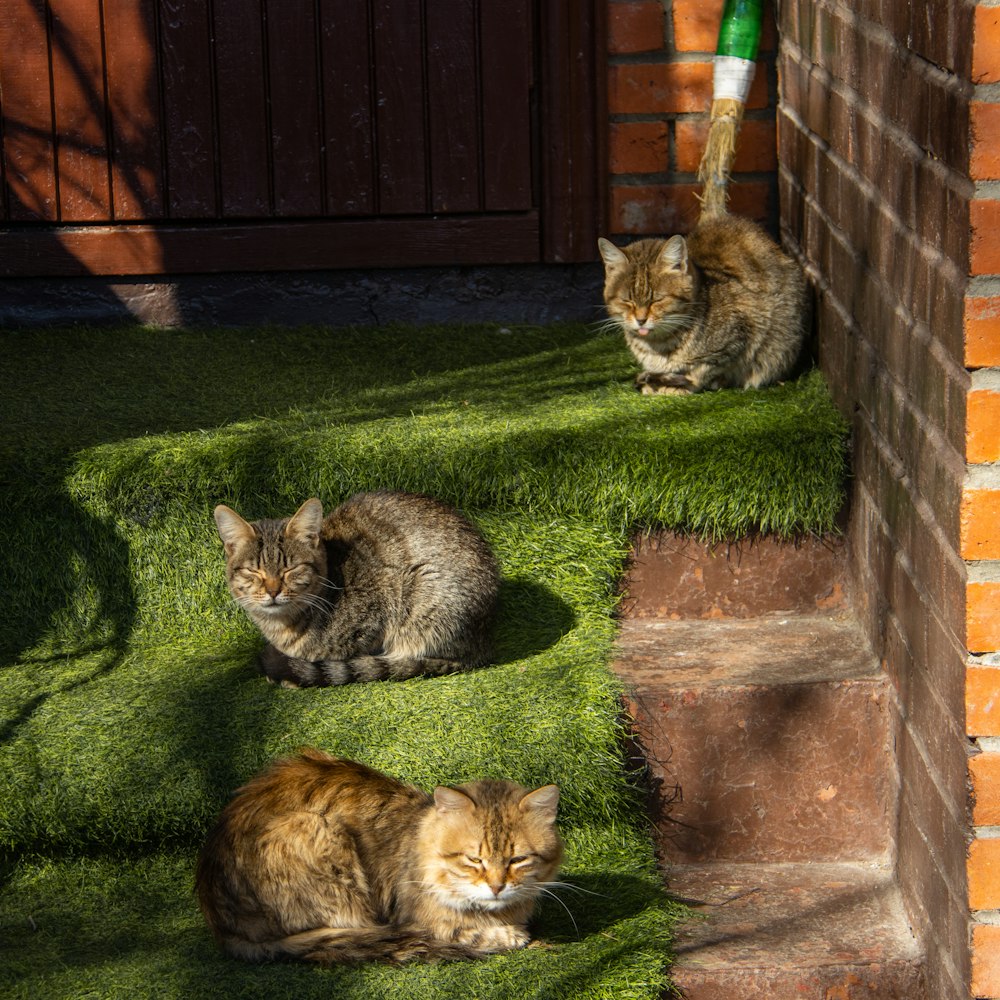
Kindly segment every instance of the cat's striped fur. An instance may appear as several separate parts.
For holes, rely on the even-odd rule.
[[[258,661],[270,680],[292,686],[324,686],[357,680],[402,679],[421,674],[439,674],[486,665],[491,656],[491,635],[499,583],[498,567],[488,544],[467,519],[445,503],[420,495],[388,491],[358,494],[324,517],[319,499],[309,499],[290,519],[248,522],[223,504],[215,509],[215,519],[227,555],[226,574],[231,593],[269,641]]]
[[[683,394],[722,388],[760,388],[788,376],[800,354],[808,313],[807,285],[802,270],[759,226],[745,218],[727,215],[704,218],[686,238],[642,239],[620,249],[604,238],[598,242],[605,266],[604,299],[612,325],[623,332],[627,344],[642,369],[636,380],[643,393]]]
[[[507,781],[486,779],[454,787],[440,786],[430,795],[358,763],[306,749],[299,757],[277,762],[240,789],[222,813],[201,852],[196,871],[196,889],[203,914],[218,942],[230,955],[252,961],[294,957],[321,963],[473,958],[526,945],[530,939],[527,928],[537,897],[556,873],[563,849],[555,824],[559,793],[555,784],[531,790]]]

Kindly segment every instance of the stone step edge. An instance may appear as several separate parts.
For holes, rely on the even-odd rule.
[[[739,1000],[769,996],[773,1000],[863,996],[887,1000],[926,1000],[922,949],[910,929],[891,866],[862,862],[789,863],[714,862],[671,866],[665,872],[667,893],[694,906],[702,916],[683,923],[678,929],[672,978],[688,1000]]]
[[[720,686],[759,686],[825,682],[886,681],[886,676],[852,613],[824,613],[777,614],[748,619],[622,619],[614,644],[613,669],[626,685],[635,688],[691,688]]]

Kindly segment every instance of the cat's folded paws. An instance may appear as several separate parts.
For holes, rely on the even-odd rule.
[[[460,937],[460,943],[465,944],[484,954],[489,954],[527,947],[531,939],[530,934],[522,928],[503,924],[465,931]]]
[[[308,677],[303,668],[307,671],[312,669],[312,664],[307,661],[289,657],[270,644],[263,648],[257,658],[258,669],[265,676],[269,683],[287,688],[298,688],[308,684]]]
[[[635,379],[636,385],[644,395],[655,394],[664,394],[685,395],[693,393],[695,389],[694,385],[686,376],[675,373],[666,373],[643,371]]]

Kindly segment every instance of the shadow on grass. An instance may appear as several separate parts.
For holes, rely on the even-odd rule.
[[[575,626],[576,616],[571,606],[548,586],[527,578],[515,578],[502,580],[500,595],[500,613],[495,635],[495,651],[494,662],[498,665],[524,659],[540,653],[553,646]]]
[[[394,967],[370,965],[324,968],[293,962],[250,964],[225,957],[217,948],[203,922],[192,890],[193,858],[166,852],[140,859],[112,855],[59,861],[36,870],[27,864],[15,875],[13,892],[0,891],[0,952],[3,956],[0,984],[6,997],[71,995],[58,989],[80,988],[82,972],[94,996],[137,997],[171,996],[233,998],[255,996],[325,1000],[333,995],[349,1000],[416,995],[489,997],[493,1000],[518,1000],[522,997],[571,998],[598,982],[639,947],[639,930],[627,923],[656,902],[651,885],[615,872],[580,873],[567,880],[574,888],[560,890],[565,896],[585,889],[589,904],[573,908],[576,927],[553,901],[545,901],[533,926],[535,942],[527,951],[498,956],[485,961]],[[438,985],[425,993],[431,979]],[[155,967],[155,982],[147,978]]]
[[[0,645],[4,660],[15,661],[27,650],[42,646],[37,654],[23,661],[19,669],[31,676],[19,703],[8,680],[6,717],[0,721],[0,743],[11,739],[20,727],[54,695],[72,691],[110,673],[120,663],[135,620],[136,596],[129,564],[128,545],[110,522],[92,516],[60,491],[53,476],[48,494],[35,483],[35,496],[18,495],[16,484],[7,483],[0,499],[0,549],[8,554],[4,580],[15,599],[6,599]],[[71,657],[89,661],[83,670],[65,677],[65,664]]]
[[[404,415],[447,399],[463,402],[505,399],[515,404],[606,384],[610,371],[620,367],[625,345],[597,336],[584,325],[512,329],[503,334],[486,324],[468,327],[353,329],[332,330],[319,328],[240,330],[60,329],[11,334],[0,331],[0,376],[5,375],[5,437],[0,442],[0,458],[38,449],[65,455],[88,447],[139,436],[197,430],[297,412],[321,411],[327,418],[349,422]]]

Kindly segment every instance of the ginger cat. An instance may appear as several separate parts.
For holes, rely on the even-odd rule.
[[[196,889],[203,914],[221,947],[232,956],[253,961],[289,957],[324,963],[474,958],[525,946],[531,940],[527,927],[537,898],[556,873],[563,852],[555,821],[560,790],[553,784],[531,790],[508,781],[485,779],[454,787],[438,786],[432,796],[360,764],[308,749],[299,756],[277,762],[240,789],[222,813],[201,852],[196,871]]]

